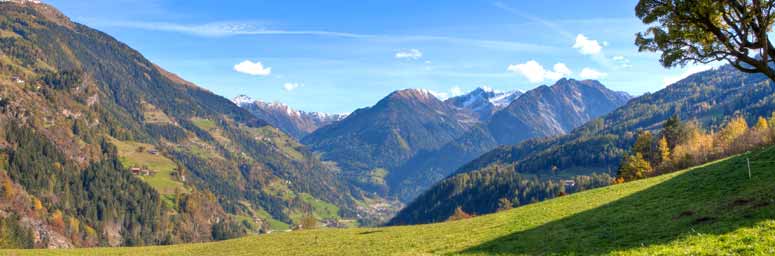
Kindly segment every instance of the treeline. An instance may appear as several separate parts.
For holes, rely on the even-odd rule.
[[[624,158],[619,169],[616,181],[620,183],[675,171],[698,165],[772,144],[775,137],[775,113],[769,119],[760,116],[752,128],[742,116],[735,116],[716,130],[703,128],[697,121],[682,122],[677,116],[673,116],[665,122],[662,130],[656,135],[649,131],[639,131],[636,141],[630,152]]]
[[[487,214],[545,200],[572,193],[594,188],[606,186],[612,184],[613,178],[606,174],[594,174],[587,176],[576,176],[570,179],[562,180],[555,177],[547,178],[541,178],[537,176],[519,174],[513,170],[514,165],[492,165],[480,171],[458,174],[441,182],[432,190],[425,193],[397,214],[387,225],[404,225],[429,223],[461,218],[468,216]],[[499,195],[500,198],[493,199],[491,195]]]

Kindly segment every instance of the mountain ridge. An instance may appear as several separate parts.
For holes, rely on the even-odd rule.
[[[485,121],[491,118],[494,113],[504,108],[523,94],[525,93],[519,90],[503,91],[498,91],[488,87],[479,87],[468,93],[447,99],[445,102],[459,108],[468,110],[473,112],[480,121]]]
[[[484,182],[483,178],[493,174],[493,169],[505,169],[512,173],[542,176],[558,175],[562,177],[595,174],[610,174],[617,169],[622,156],[635,141],[635,134],[640,130],[656,132],[669,117],[676,116],[683,120],[693,120],[703,127],[717,127],[733,116],[744,116],[750,124],[759,116],[770,116],[775,108],[775,88],[772,81],[759,74],[745,74],[727,65],[719,68],[695,74],[654,93],[649,93],[630,100],[627,104],[600,118],[591,121],[562,136],[534,139],[517,144],[498,147],[465,164],[453,174],[423,194],[394,218],[393,223],[424,223],[433,218],[441,218],[452,213],[448,206],[455,205],[471,210],[475,203],[461,198],[479,198],[479,202],[495,202],[506,194],[506,190],[514,185],[514,181],[495,184],[486,184],[476,188],[455,187],[456,179],[468,179],[472,183]],[[430,201],[443,203],[425,206]],[[457,199],[451,199],[453,189]]]
[[[607,113],[625,104],[629,98],[607,88],[599,82],[590,80],[580,81],[569,79],[561,79],[551,86],[543,85],[522,94],[507,106],[494,113],[491,118],[463,135],[437,149],[423,152],[411,159],[391,173],[388,179],[392,187],[397,189],[392,193],[405,202],[409,202],[426,189],[454,172],[464,164],[499,146],[516,143],[532,138],[560,135],[592,119]]]
[[[0,117],[0,173],[0,181],[6,184],[6,196],[19,204],[0,204],[0,211],[16,217],[7,220],[29,230],[33,237],[49,237],[57,240],[34,240],[27,246],[44,247],[66,247],[138,245],[212,241],[254,232],[288,228],[307,215],[319,219],[357,218],[361,206],[356,201],[365,198],[357,189],[341,181],[336,170],[320,161],[317,156],[293,139],[226,99],[188,82],[152,63],[135,50],[104,33],[71,21],[51,6],[40,4],[0,2]]]
[[[266,102],[254,99],[244,95],[239,95],[232,99],[235,104],[247,110],[257,117],[278,128],[297,139],[300,139],[320,128],[342,120],[346,118],[347,114],[330,114],[318,112],[309,112],[296,110],[282,103],[276,102]]]

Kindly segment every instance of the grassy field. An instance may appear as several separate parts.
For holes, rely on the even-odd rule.
[[[155,154],[148,153],[152,150],[158,150],[152,145],[129,141],[123,141],[112,139],[111,142],[117,147],[121,163],[125,168],[140,167],[145,166],[151,170],[158,171],[154,175],[148,176],[141,176],[139,177],[157,190],[161,195],[174,195],[176,191],[183,192],[187,192],[187,190],[182,182],[176,180],[172,174],[177,167],[176,163],[160,154]],[[138,148],[144,149],[141,152]]]
[[[156,247],[59,250],[19,250],[1,252],[10,255],[297,255],[426,255],[431,254],[498,255],[572,254],[581,255],[771,255],[775,253],[775,147],[712,163],[692,169],[639,181],[592,190],[498,213],[460,221],[428,225],[381,228],[330,230],[316,230],[255,236],[220,242]],[[746,163],[747,156],[752,160],[752,179],[749,179]]]

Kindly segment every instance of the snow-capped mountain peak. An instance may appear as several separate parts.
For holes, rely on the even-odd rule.
[[[499,91],[487,86],[482,86],[466,94],[448,99],[446,102],[451,104],[459,108],[467,109],[475,113],[482,120],[487,120],[496,111],[506,107],[524,93],[518,90],[508,91]]]
[[[250,104],[255,102],[257,100],[255,100],[249,96],[245,95],[238,95],[232,99],[232,102],[239,106],[241,106],[244,104]]]
[[[232,102],[247,110],[259,118],[264,120],[276,127],[297,138],[301,138],[317,129],[321,127],[343,119],[348,115],[344,114],[331,114],[316,112],[307,112],[296,110],[283,103],[277,102],[265,102],[257,100],[245,95],[240,95],[233,98]]]

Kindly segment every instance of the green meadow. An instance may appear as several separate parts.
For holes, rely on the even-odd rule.
[[[675,173],[579,193],[494,214],[453,222],[426,225],[376,228],[324,229],[275,233],[210,243],[128,248],[105,248],[58,250],[15,250],[1,251],[7,255],[286,255],[431,255],[435,254],[468,255],[752,255],[775,255],[775,151],[775,147],[729,158]],[[748,173],[746,158],[751,160],[751,179]]]

